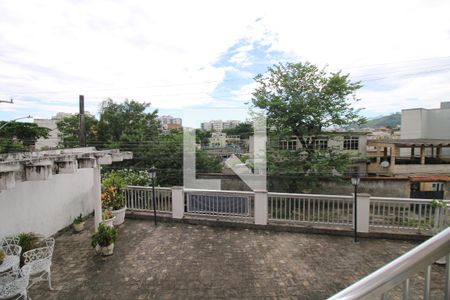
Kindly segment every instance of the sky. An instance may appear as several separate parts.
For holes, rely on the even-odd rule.
[[[350,74],[352,80],[362,82],[364,87],[355,94],[361,100],[354,105],[368,118],[417,107],[438,108],[441,101],[450,101],[450,0],[371,1],[233,1],[87,1],[38,1],[4,0],[0,2],[0,100],[14,99],[14,104],[0,103],[0,120],[9,120],[29,115],[35,118],[49,118],[59,112],[78,112],[78,95],[85,95],[86,110],[97,114],[100,102],[109,97],[119,102],[127,98],[149,103],[161,113],[183,118],[184,125],[197,127],[202,122],[214,119],[245,119],[255,84],[253,78],[273,64],[280,62],[311,62],[332,72],[341,70]]]

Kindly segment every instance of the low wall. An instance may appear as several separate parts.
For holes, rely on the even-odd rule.
[[[72,223],[74,218],[81,213],[84,215],[91,213],[94,209],[95,202],[94,181],[94,168],[87,168],[85,169],[78,169],[75,173],[69,174],[54,174],[49,180],[39,181],[29,181],[17,182],[14,188],[0,191],[0,237],[22,232],[34,232],[48,236],[53,234]]]
[[[367,193],[376,197],[389,197],[410,198],[410,183],[409,179],[403,178],[384,179],[382,178],[363,178],[358,189],[359,193]],[[315,194],[348,195],[352,194],[354,189],[349,180],[346,182],[339,182],[328,180],[324,180],[315,186],[308,187],[308,191],[286,191],[282,183],[283,179],[269,178],[270,184],[269,191],[276,192],[282,192],[301,193],[303,192]],[[231,175],[211,174],[198,174],[198,179],[221,179],[221,186],[222,190],[237,190],[250,191],[249,187],[236,175]],[[446,182],[445,188],[444,199],[449,199],[450,195],[448,191],[450,184],[450,182]]]

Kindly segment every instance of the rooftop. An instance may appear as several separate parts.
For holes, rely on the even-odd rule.
[[[52,269],[52,278],[55,291],[48,291],[45,282],[31,288],[30,294],[34,300],[45,299],[223,299],[233,298],[248,299],[270,298],[297,299],[325,299],[372,272],[414,247],[418,242],[375,239],[362,239],[357,245],[348,237],[241,229],[234,229],[177,223],[158,223],[157,227],[149,220],[138,220],[128,219],[119,227],[119,235],[113,257],[97,257],[90,245],[90,235],[94,224],[91,217],[84,232],[77,234],[68,231],[57,237]],[[445,266],[432,265],[432,299],[442,299]],[[416,296],[422,293],[423,279],[413,278]]]
[[[376,144],[388,144],[408,147],[415,146],[442,146],[447,147],[445,146],[450,146],[450,140],[446,139],[382,139],[378,140],[369,140],[368,143],[369,146]]]

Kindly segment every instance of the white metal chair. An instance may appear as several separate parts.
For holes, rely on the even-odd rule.
[[[27,289],[29,283],[31,268],[31,266],[24,265],[21,269],[15,270],[14,269],[0,274],[0,299],[29,299]]]
[[[0,246],[11,245],[19,245],[20,240],[19,236],[15,235],[13,235],[11,236],[2,238],[1,244]]]
[[[51,281],[51,269],[52,259],[55,241],[53,238],[45,239],[46,246],[34,249],[23,253],[24,261],[25,265],[29,265],[31,268],[31,284],[28,286],[30,287],[34,284],[41,281],[48,281],[49,289],[52,290]]]
[[[19,245],[11,244],[6,244],[1,246],[1,248],[9,258],[10,260],[9,262],[12,268],[16,270],[19,269],[20,265],[20,258],[22,250],[22,249]]]

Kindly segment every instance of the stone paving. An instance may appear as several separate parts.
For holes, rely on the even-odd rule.
[[[418,242],[366,239],[355,245],[350,237],[346,237],[241,229],[234,229],[175,223],[159,223],[156,229],[152,221],[127,219],[120,227],[114,255],[109,257],[96,256],[90,245],[90,230],[77,234],[68,231],[57,237],[52,270],[54,291],[48,291],[45,282],[31,287],[30,294],[33,300],[50,299],[325,299],[414,247]],[[434,288],[443,285],[444,267],[435,265],[433,269]],[[93,228],[92,218],[87,223],[88,230]],[[417,283],[420,294],[421,280],[412,281]],[[434,300],[438,295],[439,291],[432,295]]]

